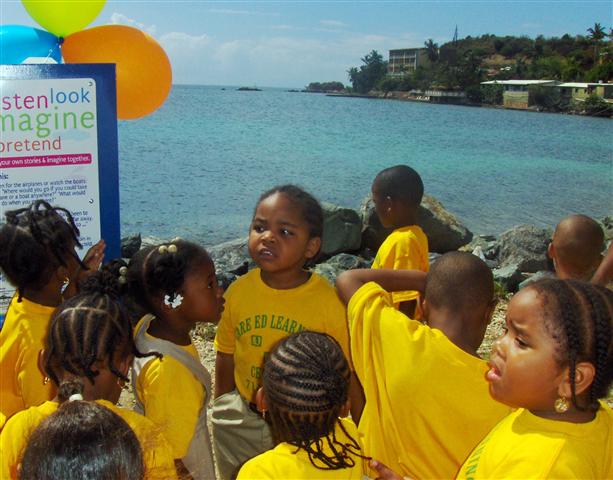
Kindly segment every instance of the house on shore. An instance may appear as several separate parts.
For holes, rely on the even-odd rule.
[[[490,81],[481,82],[481,85],[503,85],[503,105],[505,108],[520,109],[528,109],[530,102],[529,88],[533,86],[557,86],[560,82],[553,80],[494,80]]]
[[[613,83],[593,83],[571,82],[557,84],[557,86],[564,97],[577,101],[584,101],[590,95],[595,94],[602,98],[609,103],[613,103]]]
[[[423,64],[427,60],[426,49],[424,48],[408,48],[402,49],[389,50],[388,70],[388,74],[393,77],[401,77],[407,74],[414,72],[418,66]]]

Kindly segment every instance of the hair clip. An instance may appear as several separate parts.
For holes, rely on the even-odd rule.
[[[176,253],[177,251],[177,246],[175,244],[172,244],[168,245],[168,252],[171,253]]]
[[[171,241],[172,244],[173,242],[173,244],[182,240],[182,238],[178,236],[174,237]]]
[[[164,300],[164,304],[171,307],[172,309],[176,309],[177,308],[181,305],[183,300],[183,296],[181,294],[174,292],[171,297],[171,295],[165,295]]]
[[[78,393],[76,393],[69,396],[68,399],[69,402],[76,401],[82,401],[83,399],[83,398],[82,394]]]
[[[119,276],[118,280],[119,284],[123,285],[123,284],[127,283],[127,280],[126,275],[128,271],[127,267],[126,266],[122,266],[119,270]]]
[[[158,251],[160,254],[164,254],[168,252],[168,247],[165,245],[161,245],[158,247]]]

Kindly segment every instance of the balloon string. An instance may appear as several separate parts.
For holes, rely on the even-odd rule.
[[[44,62],[42,63],[46,64],[52,55],[56,48],[57,49],[61,47],[59,46],[63,43],[63,39],[61,36],[58,40],[58,44],[57,42],[53,47],[52,46],[49,50]]]

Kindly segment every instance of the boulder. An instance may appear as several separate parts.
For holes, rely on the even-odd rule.
[[[419,211],[419,224],[428,238],[429,246],[429,250],[434,252],[443,253],[456,250],[471,241],[473,234],[466,227],[461,224],[455,216],[446,210],[440,202],[433,197],[424,195]]]
[[[456,250],[471,241],[473,234],[464,226],[460,223],[454,215],[447,211],[439,201],[432,197],[424,195],[418,214],[418,223],[428,238],[429,250],[439,253],[443,253]],[[365,199],[360,208],[362,216],[362,247],[377,250],[385,238],[391,233],[391,229],[385,229],[379,221],[370,195]]]
[[[312,270],[326,278],[330,283],[334,285],[337,277],[344,271],[357,268],[370,268],[372,262],[358,256],[345,253],[341,253],[334,256],[322,263],[316,265]]]
[[[245,273],[250,269],[255,267],[255,263],[251,258],[248,251],[248,238],[246,237],[225,242],[214,246],[208,249],[208,251],[214,262],[218,279],[223,287],[226,288],[239,276]]]
[[[518,285],[518,289],[521,289],[535,282],[545,278],[556,278],[555,273],[550,271],[538,271],[527,278]]]
[[[121,258],[130,258],[136,253],[140,250],[142,241],[141,235],[139,232],[138,234],[125,237],[121,239]]]
[[[599,220],[599,222],[601,225],[603,229],[605,238],[605,242],[610,242],[613,238],[613,217],[609,216],[606,216]]]
[[[547,255],[547,248],[552,236],[552,230],[540,228],[530,225],[521,225],[512,228],[503,233],[499,238],[499,246],[500,244],[499,257],[500,267],[507,267],[513,265],[521,272],[525,272],[534,273],[540,270],[549,270],[549,261]]]
[[[341,252],[354,251],[360,249],[362,223],[360,216],[355,210],[341,207],[328,203],[322,203],[322,207],[324,215],[324,232],[322,242],[321,254],[327,256],[334,255]]]
[[[509,265],[494,269],[493,271],[494,280],[504,286],[508,292],[515,292],[519,284],[524,278],[522,273],[515,264]]]

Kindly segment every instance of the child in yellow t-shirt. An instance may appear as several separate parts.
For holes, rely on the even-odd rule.
[[[305,331],[291,335],[280,341],[267,357],[263,377],[263,385],[256,394],[257,408],[270,423],[276,447],[253,458],[245,463],[238,473],[237,480],[270,479],[351,479],[360,480],[363,476],[362,456],[355,425],[350,419],[344,418],[349,412],[349,392],[350,372],[349,365],[338,343],[331,337],[325,334]]]
[[[388,465],[395,471],[413,478],[452,478],[473,447],[510,409],[490,397],[485,376],[488,364],[476,355],[494,307],[494,289],[492,273],[485,263],[471,253],[451,252],[436,260],[428,274],[413,270],[353,270],[341,274],[337,280],[337,288],[341,297],[348,305],[352,357],[356,373],[364,389],[366,403],[358,428],[362,439],[364,453]],[[409,318],[394,308],[389,291],[407,289],[425,291],[422,306],[427,325]]]
[[[140,442],[146,471],[145,479],[158,479],[177,478],[173,459],[169,452],[169,446],[159,430],[148,419],[129,410],[119,408],[114,405],[118,400],[131,363],[135,355],[142,356],[134,344],[130,323],[115,295],[117,291],[116,279],[106,270],[92,275],[83,285],[80,293],[63,303],[54,313],[41,357],[42,368],[58,390],[58,395],[52,400],[16,413],[7,422],[0,434],[0,479],[16,479],[19,465],[29,438],[34,429],[47,417],[57,411],[60,404],[71,399],[83,399],[96,402],[122,417],[133,430]]]
[[[548,255],[553,261],[557,277],[561,279],[573,279],[587,281],[591,279],[601,262],[604,245],[604,233],[601,226],[593,219],[584,215],[571,215],[559,222],[554,232],[552,240],[548,247]]]
[[[215,341],[217,353],[214,402],[212,412],[214,444],[220,478],[227,480],[243,462],[271,448],[273,444],[269,428],[259,415],[255,406],[255,394],[260,385],[265,356],[278,341],[293,333],[310,330],[328,333],[337,340],[348,356],[348,335],[345,318],[345,310],[333,287],[321,277],[304,269],[305,264],[319,253],[323,228],[323,212],[317,200],[305,191],[293,185],[284,185],[272,189],[261,196],[254,213],[249,235],[249,251],[259,268],[251,271],[234,282],[225,293],[226,307],[219,325]]]
[[[111,410],[97,403],[78,400],[71,400],[60,405],[58,409],[41,422],[31,435],[23,457],[20,474],[21,479],[70,480],[80,480],[92,474],[101,479],[141,479],[145,477],[143,454],[139,441],[134,432],[125,420]]]
[[[372,196],[378,218],[384,227],[394,229],[382,244],[379,249],[372,265],[373,269],[390,269],[419,270],[425,272],[429,271],[428,240],[421,227],[417,225],[418,215],[418,209],[422,199],[424,189],[422,179],[415,170],[405,165],[399,165],[385,169],[377,174],[372,185]],[[419,292],[412,290],[392,292],[393,305],[411,318],[418,319],[422,317],[418,305]]]
[[[210,374],[201,362],[189,332],[200,322],[216,323],[220,318],[224,302],[216,277],[214,264],[205,249],[194,243],[176,238],[172,242],[142,249],[133,257],[125,273],[126,285],[129,293],[137,303],[149,313],[142,318],[135,329],[135,343],[140,352],[162,352],[163,358],[135,358],[132,370],[132,385],[136,400],[136,411],[143,414],[161,429],[170,444],[180,472],[188,473],[196,480],[215,478],[213,455],[207,424],[207,405],[211,397]]]
[[[44,378],[37,366],[38,353],[42,347],[53,310],[64,299],[76,293],[76,284],[86,270],[97,270],[102,260],[105,246],[102,240],[90,249],[82,262],[74,249],[80,247],[78,230],[69,211],[59,207],[53,207],[43,200],[38,200],[26,208],[5,212],[6,222],[0,229],[0,268],[3,274],[16,289],[16,293],[10,302],[0,334],[0,413],[7,419],[18,411],[51,399],[54,395],[53,386]]]
[[[613,292],[604,288],[573,280],[546,279],[526,287],[513,297],[509,304],[506,319],[506,331],[493,347],[487,379],[492,396],[517,410],[501,421],[468,457],[458,474],[459,479],[478,479],[511,478],[538,479],[613,478],[613,411],[598,399],[606,397],[613,380]]]

